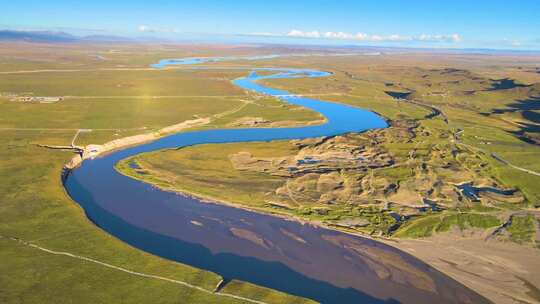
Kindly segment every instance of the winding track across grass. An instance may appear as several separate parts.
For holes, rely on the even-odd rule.
[[[217,292],[211,291],[195,285],[182,281],[161,276],[143,273],[134,271],[107,263],[94,259],[62,251],[55,251],[21,239],[12,237],[7,237],[10,240],[15,241],[22,245],[37,249],[50,254],[70,257],[76,259],[98,264],[105,267],[117,270],[137,276],[147,278],[161,280],[191,288],[202,292],[219,296],[233,298],[256,304],[268,304],[264,302],[248,298],[227,293]],[[2,236],[1,235],[0,238],[7,238]]]

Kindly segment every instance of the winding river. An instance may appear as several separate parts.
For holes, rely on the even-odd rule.
[[[257,80],[277,78],[324,77],[331,74],[315,70],[270,68],[247,69],[249,76],[232,81],[234,85],[259,93],[275,96],[288,103],[305,107],[321,113],[328,119],[323,125],[294,128],[262,128],[191,131],[168,136],[152,142],[120,150],[92,160],[87,160],[78,168],[70,172],[65,179],[64,184],[69,194],[85,211],[89,219],[106,232],[135,247],[158,256],[214,272],[227,279],[241,280],[326,303],[486,303],[484,298],[419,260],[395,248],[376,241],[290,220],[218,204],[202,202],[194,198],[157,189],[150,185],[118,173],[113,167],[118,161],[141,153],[200,144],[280,140],[327,136],[387,127],[385,120],[372,112],[350,106],[297,96],[259,84]],[[205,58],[192,58],[181,60],[164,60],[152,66],[157,69],[176,64],[192,64],[228,60],[224,57],[219,59]],[[270,75],[257,75],[258,70],[275,72]]]

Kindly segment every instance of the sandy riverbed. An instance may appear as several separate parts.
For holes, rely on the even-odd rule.
[[[101,145],[92,144],[85,147],[83,155],[75,155],[65,166],[67,169],[72,169],[78,166],[86,159],[90,159],[109,152],[122,148],[152,141],[164,136],[182,131],[186,129],[201,126],[211,122],[211,118],[196,118],[198,119],[189,120],[173,125],[166,127],[154,132],[143,134],[126,137],[114,140]]]
[[[532,247],[509,242],[494,240],[485,241],[486,232],[467,233],[465,236],[460,230],[436,235],[426,239],[397,239],[389,244],[409,253],[422,260],[484,296],[494,302],[503,304],[512,303],[540,303],[538,288],[533,286],[540,286],[540,250]]]

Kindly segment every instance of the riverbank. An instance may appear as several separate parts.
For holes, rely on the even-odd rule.
[[[119,172],[134,179],[150,184],[157,189],[175,193],[180,196],[193,198],[202,203],[223,205],[265,215],[269,215],[306,225],[323,228],[381,242],[410,254],[482,295],[495,303],[511,304],[516,303],[536,303],[540,300],[534,286],[540,285],[540,278],[535,274],[540,272],[540,263],[529,263],[537,254],[537,249],[512,243],[495,240],[486,240],[486,236],[493,234],[493,229],[486,230],[464,231],[456,229],[427,238],[413,239],[377,236],[362,233],[334,225],[328,225],[321,221],[305,218],[282,212],[272,212],[268,209],[251,207],[244,205],[227,201],[211,196],[173,187],[166,187],[162,183],[150,182],[151,175],[130,175],[128,170],[123,170],[117,166]]]
[[[409,253],[427,263],[496,303],[514,303],[513,298],[534,303],[534,296],[529,295],[530,290],[524,282],[531,282],[532,286],[539,283],[533,277],[539,266],[527,263],[537,250],[527,246],[504,242],[491,238],[488,243],[485,238],[471,239],[470,231],[476,229],[465,224],[467,229],[462,231],[457,226],[446,232],[439,232],[434,240],[426,235],[422,239],[390,238],[358,232],[358,227],[350,229],[305,216],[295,214],[293,209],[287,209],[289,202],[271,204],[271,197],[256,194],[274,191],[273,184],[266,179],[275,174],[282,175],[320,172],[329,173],[334,167],[354,169],[363,167],[357,160],[361,159],[373,167],[376,162],[384,160],[384,153],[357,154],[363,151],[361,138],[368,137],[377,138],[378,147],[384,146],[381,133],[393,134],[387,138],[394,142],[401,138],[408,140],[412,134],[420,132],[402,121],[385,130],[343,136],[295,141],[293,145],[282,141],[266,143],[226,144],[189,147],[174,151],[144,154],[122,161],[117,167],[121,173],[153,185],[159,189],[177,193],[181,196],[188,196],[205,203],[219,204],[263,214],[270,215],[316,227],[321,227],[382,242]],[[495,220],[497,215],[488,209],[466,210],[466,205],[458,212],[437,213],[447,226],[453,220],[465,220],[469,214],[478,223],[486,219]],[[453,193],[460,194],[457,180],[473,178],[475,186],[493,186],[492,182],[460,172],[441,174],[436,176],[439,183],[448,181]],[[507,261],[511,254],[519,260],[520,267],[497,267],[491,264],[498,260]],[[468,265],[478,265],[479,281],[472,285]],[[490,197],[481,193],[482,199],[499,199],[504,204],[519,204],[520,200],[511,202],[510,197]],[[385,177],[395,176],[388,171],[402,172],[384,162],[378,170],[386,170]],[[394,151],[395,162],[402,164],[416,157],[406,153],[401,161]],[[295,188],[294,194],[288,193],[299,200],[314,191],[302,192]],[[500,225],[477,230],[493,236]],[[298,164],[294,160],[302,160],[302,165],[291,173],[286,170]],[[442,242],[438,240],[439,234],[455,241]],[[411,142],[409,151],[421,148],[419,144]],[[347,213],[341,212],[345,217],[359,215],[353,210]],[[257,180],[269,186],[263,189],[257,188]],[[476,252],[465,258],[459,251]],[[254,207],[256,200],[261,200],[261,208]],[[348,223],[363,225],[360,221],[352,220]],[[340,205],[334,201],[326,209]],[[508,247],[503,253],[494,249]],[[300,146],[303,152],[289,148]],[[507,222],[507,218],[501,218],[501,225]],[[448,167],[448,160],[440,165]],[[417,135],[414,140],[422,140],[421,136]],[[333,175],[334,182],[341,177]],[[495,294],[493,290],[506,290]],[[329,180],[323,178],[328,188]],[[461,265],[458,269],[449,265]],[[255,171],[263,175],[254,176]],[[374,196],[370,204],[375,205]],[[445,248],[456,248],[456,250],[445,250]],[[350,164],[351,159],[356,160],[354,164]],[[371,155],[379,155],[375,160]],[[489,245],[490,250],[482,250]],[[312,210],[325,210],[312,207]],[[400,202],[397,198],[391,202]],[[199,183],[190,181],[204,181]]]
[[[540,262],[538,249],[531,246],[521,245],[510,242],[486,239],[492,231],[470,231],[465,233],[457,230],[448,233],[440,234],[424,239],[398,239],[388,244],[413,255],[453,278],[487,298],[494,303],[506,304],[527,303],[540,303],[540,291],[536,286],[540,286]]]
[[[198,118],[196,119],[188,120],[174,125],[168,126],[154,132],[131,136],[118,139],[107,142],[101,145],[95,144],[88,145],[82,149],[82,153],[71,158],[71,160],[66,163],[64,167],[70,170],[80,166],[84,160],[94,158],[123,148],[153,141],[167,135],[185,130],[191,128],[203,126],[211,122],[211,118]]]

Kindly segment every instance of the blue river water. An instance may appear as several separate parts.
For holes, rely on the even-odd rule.
[[[126,177],[115,170],[114,165],[120,160],[142,153],[164,149],[174,149],[198,144],[267,141],[329,136],[388,127],[386,120],[373,112],[346,105],[302,97],[261,85],[258,80],[274,78],[327,77],[330,73],[315,70],[267,68],[249,70],[248,76],[234,80],[234,85],[259,93],[274,96],[288,103],[305,107],[318,112],[326,117],[327,122],[321,125],[292,128],[259,128],[192,131],[171,135],[149,143],[127,148],[85,162],[78,168],[73,170],[66,176],[64,184],[69,194],[84,210],[89,219],[106,232],[135,247],[158,256],[217,273],[227,280],[241,280],[326,303],[487,303],[484,298],[419,260],[395,248],[376,241],[312,225],[214,203],[202,202],[196,198],[161,190],[143,182]],[[190,58],[160,61],[154,68],[164,68],[170,65],[194,64],[217,61],[213,59]],[[270,75],[257,75],[260,70],[275,72]],[[225,56],[218,61],[228,60]]]
[[[250,61],[255,60],[271,59],[281,57],[281,55],[258,55],[256,56],[241,56],[209,57],[195,57],[175,59],[167,59],[161,60],[157,63],[151,65],[151,67],[158,68],[164,68],[168,66],[175,65],[192,65],[197,64],[217,62],[228,61],[235,61],[246,60]]]

